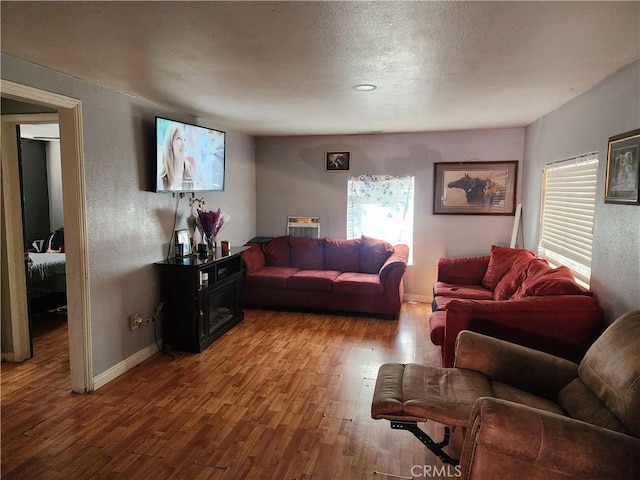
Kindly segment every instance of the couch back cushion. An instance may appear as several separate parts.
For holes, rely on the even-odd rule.
[[[480,285],[487,269],[490,258],[489,254],[484,256],[453,258],[442,257],[438,259],[437,266],[437,277],[438,281],[456,285]]]
[[[361,239],[343,239],[325,238],[324,253],[324,268],[327,270],[332,270],[344,272],[360,272],[360,266],[359,253],[361,245]]]
[[[278,267],[289,267],[291,262],[290,259],[290,249],[289,242],[290,236],[287,235],[274,238],[264,245],[265,263],[267,266]]]
[[[517,259],[527,258],[531,259],[535,258],[535,254],[529,250],[523,249],[518,249],[493,245],[491,249],[489,264],[486,272],[483,278],[481,285],[493,292],[500,281],[511,268]]]
[[[291,266],[297,268],[304,270],[323,270],[324,266],[324,238],[290,237],[289,241],[291,257]]]
[[[256,244],[250,244],[250,248],[242,253],[241,256],[243,263],[244,269],[246,274],[249,274],[260,269],[265,266],[265,258],[262,251],[260,249],[260,245]]]
[[[594,394],[625,426],[635,437],[640,437],[640,360],[640,314],[640,310],[634,310],[623,315],[610,325],[588,350],[579,366],[578,373],[581,380]]]
[[[628,430],[617,417],[615,417],[603,402],[599,400],[580,378],[576,378],[562,388],[558,395],[558,404],[573,418],[608,429],[623,433],[628,434]]]
[[[591,295],[590,291],[584,288],[575,282],[573,273],[567,266],[560,266],[556,268],[549,267],[547,270],[541,271],[526,278],[517,292],[518,298],[530,296],[565,295]]]
[[[507,300],[513,298],[525,279],[527,275],[529,264],[532,262],[544,262],[546,265],[546,260],[531,258],[526,255],[522,255],[516,259],[511,267],[498,283],[494,290],[494,300]]]
[[[360,272],[363,273],[378,274],[382,266],[394,251],[393,245],[383,240],[374,239],[374,238],[363,236],[361,238],[361,244],[359,252],[359,258]]]
[[[524,293],[530,285],[532,285],[538,277],[553,269],[545,259],[537,258],[529,262],[527,266],[524,278],[511,298],[514,299],[518,299],[524,297]]]

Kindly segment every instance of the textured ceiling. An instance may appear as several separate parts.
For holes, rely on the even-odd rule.
[[[210,118],[227,127],[256,135],[281,135],[427,131],[526,126],[640,57],[640,2],[332,2],[19,2],[1,1],[1,52],[104,86],[158,102],[196,116]],[[371,82],[379,87],[372,92],[356,92],[352,85]]]

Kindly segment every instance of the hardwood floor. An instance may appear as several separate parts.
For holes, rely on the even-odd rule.
[[[335,315],[246,310],[245,320],[200,354],[176,353],[172,361],[159,353],[91,394],[79,395],[70,393],[65,325],[45,333],[34,340],[35,358],[22,364],[2,364],[1,474],[3,479],[256,479],[291,480],[314,479],[388,479],[375,471],[411,478],[411,468],[442,464],[408,432],[390,430],[389,422],[370,419],[370,404],[379,364],[392,361],[439,364],[439,351],[428,339],[429,304],[404,304],[398,321]],[[428,424],[422,427],[437,439],[441,438],[441,426]]]

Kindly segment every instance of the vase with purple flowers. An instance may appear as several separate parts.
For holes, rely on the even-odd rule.
[[[225,224],[225,220],[229,218],[219,207],[216,211],[204,211],[200,209],[197,209],[198,218],[197,225],[203,240],[207,246],[207,257],[215,256],[217,245],[217,238],[218,234]]]

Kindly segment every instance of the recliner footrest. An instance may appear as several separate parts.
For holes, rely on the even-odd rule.
[[[478,397],[491,395],[491,388],[485,376],[478,372],[449,368],[431,367],[418,364],[387,363],[380,366],[375,387],[371,409],[371,416],[375,419],[385,419],[391,421],[391,428],[409,431],[446,464],[458,465],[459,461],[453,458],[442,449],[449,444],[450,427],[460,427],[464,429],[467,425],[472,408]],[[417,422],[427,422],[428,419],[445,425],[445,439],[441,442],[437,442],[417,426]]]
[[[433,367],[417,364],[386,363],[380,366],[375,387],[371,409],[371,418],[404,421],[423,422],[430,420],[449,426],[466,426],[474,403],[480,396],[492,396],[492,390],[486,377],[479,372],[450,368]]]

